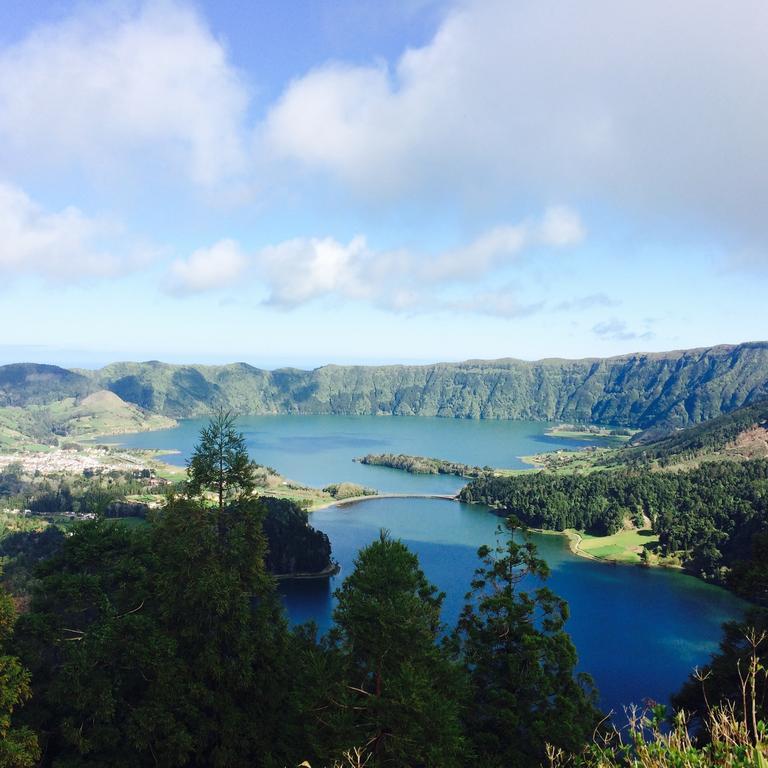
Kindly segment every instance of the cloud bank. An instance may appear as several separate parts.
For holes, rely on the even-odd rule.
[[[366,196],[395,199],[408,193],[498,199],[523,194],[545,199],[591,200],[675,222],[682,218],[706,223],[709,233],[721,229],[734,238],[768,238],[764,204],[768,196],[768,104],[764,74],[768,69],[768,4],[760,0],[709,1],[603,0],[564,3],[553,0],[470,0],[456,4],[427,46],[406,51],[391,68],[385,62],[364,66],[334,62],[313,70],[292,82],[269,112],[261,131],[265,149],[306,169],[322,172]]]
[[[41,27],[16,44],[0,51],[0,157],[6,165],[75,166],[103,172],[122,162],[121,171],[129,169],[131,158],[172,168],[194,182],[205,185],[216,183],[241,173],[248,167],[245,117],[249,96],[241,77],[228,61],[227,52],[192,8],[170,1],[128,5],[109,4],[93,6],[61,23]]]
[[[480,283],[487,278],[502,274],[535,248],[560,249],[580,244],[586,233],[578,214],[565,207],[551,207],[540,219],[492,228],[462,247],[433,254],[416,253],[406,250],[378,251],[369,246],[365,237],[358,235],[345,244],[333,238],[295,238],[262,248],[248,259],[233,240],[222,240],[210,248],[198,250],[188,258],[174,261],[165,285],[172,293],[183,294],[216,291],[256,283],[266,290],[265,304],[281,309],[292,309],[314,301],[364,301],[383,309],[395,311],[414,311],[456,310],[508,317],[528,314],[538,305],[520,301],[512,286],[465,296],[465,287]],[[458,288],[460,297],[443,295]]]
[[[649,329],[640,332],[631,330],[626,321],[620,320],[614,317],[608,320],[602,321],[593,326],[592,330],[595,335],[602,340],[609,341],[649,340],[654,338],[655,334]],[[646,320],[645,324],[647,328],[651,324]]]

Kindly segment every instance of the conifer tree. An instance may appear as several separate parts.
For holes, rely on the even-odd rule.
[[[149,765],[227,768],[278,768],[295,763],[306,751],[292,662],[294,645],[272,579],[265,567],[266,540],[262,528],[263,504],[247,494],[246,474],[237,481],[225,477],[221,497],[226,507],[212,511],[202,499],[171,496],[146,528],[130,529],[115,521],[99,520],[76,525],[56,555],[41,566],[29,613],[22,617],[15,638],[25,663],[33,666],[34,696],[24,716],[45,735],[44,764],[76,768],[94,765],[134,768]]]
[[[513,540],[514,523],[509,519],[499,531],[500,541],[496,547],[483,546],[477,551],[482,564],[476,571],[453,641],[471,680],[471,706],[466,709],[466,728],[471,740],[476,764],[489,768],[523,768],[540,765],[545,758],[546,743],[575,752],[590,737],[601,716],[595,706],[596,695],[588,676],[573,674],[577,660],[575,648],[564,628],[568,613],[567,603],[539,584],[548,574],[546,563],[537,557],[534,545],[527,539],[520,545]],[[531,584],[532,592],[521,589],[524,580]]]
[[[201,430],[199,444],[195,447],[187,468],[189,490],[194,496],[209,490],[215,491],[217,497],[219,512],[223,511],[225,502],[238,495],[247,496],[253,492],[254,486],[253,467],[249,459],[244,437],[236,428],[234,413],[220,408],[211,419],[208,425]]]
[[[463,765],[463,741],[459,719],[461,692],[460,673],[437,642],[440,631],[440,610],[443,597],[426,579],[419,566],[417,557],[401,542],[382,532],[379,539],[360,551],[355,561],[355,569],[337,592],[338,605],[334,615],[336,626],[331,641],[341,660],[342,685],[332,698],[338,708],[336,724],[340,729],[342,747],[362,746],[371,752],[375,766],[427,766],[445,768]]]

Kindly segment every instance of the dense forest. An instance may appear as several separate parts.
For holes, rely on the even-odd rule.
[[[677,696],[698,718],[700,743],[695,745],[683,719],[666,726],[664,707],[657,706],[622,730],[613,729],[596,707],[597,694],[589,677],[578,673],[576,650],[566,631],[568,605],[545,585],[549,570],[513,517],[501,521],[495,541],[479,548],[477,567],[455,627],[441,624],[442,595],[426,578],[414,553],[385,532],[358,553],[351,571],[337,591],[333,629],[320,639],[312,625],[288,627],[269,562],[309,568],[269,543],[270,516],[307,531],[306,515],[287,501],[254,498],[255,471],[231,415],[220,412],[205,429],[189,463],[187,482],[142,526],[127,526],[99,512],[94,520],[74,524],[65,536],[53,526],[32,536],[9,537],[6,554],[35,566],[17,618],[10,598],[0,588],[0,766],[65,768],[167,766],[381,768],[519,768],[581,766],[586,768],[762,765],[766,752],[760,718],[765,718],[764,613],[727,627],[721,651],[706,670],[708,690],[701,691],[695,678]],[[654,514],[663,527],[668,504],[705,502],[718,511],[706,525],[757,530],[765,515],[768,462],[717,464],[705,490],[705,474],[600,473],[571,479],[559,492],[597,498],[631,513]],[[552,478],[537,473],[486,486],[499,478],[483,477],[467,486],[489,495],[507,487],[525,517],[524,499],[547,500]],[[758,534],[756,559],[742,561],[746,568],[764,568],[768,539]],[[736,521],[727,510],[738,508],[744,518]],[[696,522],[683,516],[683,532]]]
[[[425,578],[416,556],[386,533],[359,552],[352,570],[338,591],[333,630],[320,640],[312,626],[288,627],[268,564],[267,506],[252,496],[253,476],[241,436],[228,432],[233,422],[223,415],[202,437],[190,463],[186,493],[173,495],[147,526],[129,527],[102,517],[74,525],[67,535],[47,536],[36,543],[43,548],[25,611],[14,621],[10,599],[0,593],[0,766],[135,767],[149,765],[176,766],[281,767],[303,763],[329,767],[349,755],[348,766],[450,768],[468,765],[533,767],[545,759],[547,743],[572,753],[581,749],[600,721],[591,680],[575,672],[576,651],[565,629],[567,605],[544,586],[548,571],[530,543],[514,541],[511,528],[500,528],[496,545],[479,549],[477,571],[457,626],[445,627],[439,619],[444,596]]]
[[[556,420],[646,428],[658,423],[681,426],[706,420],[768,396],[768,343],[760,342],[677,352],[629,355],[604,359],[523,361],[511,359],[412,366],[326,366],[310,371],[291,369],[266,371],[241,363],[224,366],[172,365],[156,362],[113,364],[96,371],[68,371],[51,366],[16,365],[0,367],[0,406],[38,404],[108,389],[124,401],[152,412],[175,418],[208,415],[212,406],[230,408],[242,414],[286,413],[327,414],[415,415],[465,418]]]
[[[20,509],[27,508],[40,518],[54,519],[62,515],[97,515],[109,519],[137,518],[145,520],[153,514],[147,502],[126,502],[123,497],[139,494],[154,505],[163,503],[165,494],[174,487],[149,486],[149,469],[135,477],[134,473],[113,471],[104,476],[59,478],[26,478],[18,466],[12,464],[0,470],[0,499],[3,503]],[[329,569],[332,565],[330,544],[326,535],[310,526],[307,511],[294,501],[263,496],[259,499],[263,512],[263,527],[268,542],[267,569],[271,574],[314,573]],[[49,554],[48,547],[37,547],[38,541],[53,541],[53,534],[30,530],[9,535],[0,539],[0,557],[6,558],[6,577],[18,581],[27,579],[36,559],[31,557],[34,551]],[[175,489],[184,491],[184,484],[178,484]],[[253,472],[259,468],[252,464]]]
[[[689,570],[706,578],[728,581],[738,591],[753,599],[763,601],[768,598],[768,583],[756,573],[747,574],[744,566],[768,529],[768,460],[756,460],[748,462],[710,462],[688,471],[660,472],[627,469],[586,474],[564,474],[540,473],[503,477],[488,475],[472,480],[460,493],[462,501],[489,504],[517,517],[527,525],[560,531],[571,528],[605,536],[618,531],[626,520],[640,525],[645,517],[650,519],[663,555],[678,555]]]

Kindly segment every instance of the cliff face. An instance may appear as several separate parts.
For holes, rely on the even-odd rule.
[[[328,366],[309,371],[294,369],[264,371],[245,364],[221,366],[182,366],[159,363],[118,363],[94,372],[82,372],[99,386],[114,392],[124,400],[168,416],[180,418],[206,415],[219,404],[244,414],[272,413],[370,415],[414,415],[462,418],[565,420],[606,423],[644,428],[660,422],[681,426],[706,420],[768,396],[768,342],[755,343],[655,354],[636,354],[604,359],[521,361],[511,359],[416,366]]]

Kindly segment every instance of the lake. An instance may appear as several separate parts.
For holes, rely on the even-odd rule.
[[[563,536],[534,534],[535,543],[552,570],[549,587],[568,601],[572,612],[567,627],[579,652],[579,668],[595,677],[603,707],[620,712],[623,705],[651,698],[665,703],[696,665],[702,665],[717,647],[722,622],[740,616],[745,604],[725,591],[674,571],[597,563],[572,555]],[[522,467],[519,456],[584,443],[546,437],[545,425],[525,422],[466,421],[403,417],[274,416],[245,418],[239,422],[254,461],[273,466],[291,479],[317,486],[346,479],[395,493],[454,493],[464,482],[458,477],[410,475],[394,470],[357,464],[351,459],[368,452],[397,452],[426,455],[480,465]],[[330,625],[334,590],[351,570],[356,551],[376,538],[382,526],[417,552],[427,577],[446,593],[442,620],[448,625],[455,623],[477,561],[476,550],[481,544],[492,543],[499,519],[486,508],[444,500],[391,498],[337,505],[312,513],[311,524],[327,533],[342,570],[338,576],[327,580],[283,582],[281,588],[291,621],[315,620],[323,631]],[[122,444],[133,447],[179,449],[169,460],[182,465],[190,453],[204,420],[189,420],[172,430],[119,437]]]
[[[545,434],[548,425],[536,422],[463,420],[417,417],[326,416],[252,416],[238,419],[238,427],[243,432],[251,458],[260,464],[272,467],[291,480],[320,488],[335,482],[351,481],[390,493],[422,493],[453,494],[467,482],[461,478],[443,475],[414,475],[384,467],[363,465],[352,460],[369,453],[400,453],[453,460],[473,465],[509,468],[526,468],[520,457],[546,451],[590,445],[585,441],[553,437]],[[170,463],[183,466],[197,441],[200,429],[208,422],[203,419],[182,420],[177,428],[112,437],[126,447],[175,449],[180,452],[164,458]]]

